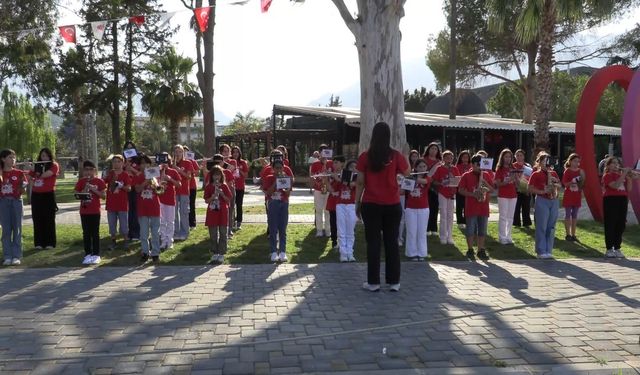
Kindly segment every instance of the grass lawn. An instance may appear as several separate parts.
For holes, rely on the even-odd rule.
[[[23,265],[32,267],[80,266],[83,255],[82,235],[80,225],[57,225],[58,247],[54,250],[33,250],[32,226],[25,226],[23,232],[24,255]],[[316,238],[313,225],[289,225],[287,232],[287,252],[291,263],[321,263],[338,261],[338,252],[331,250],[329,238]],[[246,225],[230,241],[225,263],[244,264],[269,263],[269,249],[265,225]],[[579,224],[578,236],[582,243],[578,244],[562,240],[565,235],[562,223],[557,226],[554,256],[559,259],[570,258],[603,257],[604,238],[602,225],[595,222],[583,222]],[[185,242],[176,243],[175,248],[161,254],[161,263],[171,265],[201,265],[206,263],[209,258],[208,247],[208,233],[204,226],[199,226]],[[501,245],[492,239],[497,238],[497,223],[490,223],[487,245],[491,257],[495,259],[533,259],[534,253],[533,229],[514,228],[514,246]],[[431,260],[463,260],[466,246],[463,234],[456,228],[454,236],[455,245],[441,245],[437,237],[429,237],[429,254]],[[110,252],[105,250],[108,243],[107,226],[101,226],[103,236],[102,245],[103,265],[126,266],[134,266],[138,264],[140,245],[136,242],[128,251],[120,247]],[[640,257],[640,231],[635,226],[627,228],[624,237],[623,250],[628,257]],[[366,252],[362,224],[356,227],[356,241],[355,256],[358,261],[365,261]]]

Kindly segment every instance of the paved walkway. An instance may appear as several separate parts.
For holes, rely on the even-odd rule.
[[[566,297],[587,292],[640,283],[640,260],[604,261],[580,260],[572,261],[532,261],[477,263],[461,262],[403,263],[402,291],[371,293],[359,289],[365,273],[364,264],[262,265],[191,267],[12,269],[0,269],[0,373],[20,374],[192,373],[197,374],[292,374],[346,371],[351,374],[491,374],[504,373],[599,374],[637,374],[640,367],[640,286],[533,307],[467,317],[463,315]],[[229,345],[333,333],[435,319],[442,321],[380,331],[242,346],[234,346],[189,353],[189,347]],[[89,357],[98,353],[127,353],[117,357]],[[55,359],[47,362],[29,361],[36,356]],[[72,360],[64,360],[63,356],[82,356]],[[168,349],[176,349],[169,353],[152,353]],[[3,362],[17,357],[21,362]]]
[[[56,216],[56,222],[60,224],[80,224],[80,218],[78,213],[79,207],[79,203],[63,203],[58,205],[60,210]],[[248,185],[244,199],[244,206],[264,206],[264,196],[260,190],[255,186]],[[294,188],[289,204],[313,203],[313,197],[306,188]],[[296,214],[289,217],[289,223],[298,224],[314,224],[315,216],[311,214],[303,215]],[[267,223],[267,218],[265,214],[250,214],[243,217],[243,223]],[[592,220],[592,216],[585,200],[583,202],[579,214],[579,220]],[[31,214],[31,206],[25,206],[23,221],[23,225],[32,225]],[[498,207],[497,203],[490,203],[490,221],[498,221]],[[627,224],[638,224],[637,219],[630,205],[627,217]],[[203,200],[199,199],[195,202],[198,209],[207,207]],[[196,220],[200,223],[204,223],[205,219],[205,215],[197,215]],[[564,216],[564,209],[560,207],[559,221],[563,220]],[[101,220],[103,224],[107,224],[107,217],[103,213]]]

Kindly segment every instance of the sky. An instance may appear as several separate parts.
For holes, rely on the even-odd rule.
[[[273,105],[326,105],[332,93],[341,96],[343,106],[359,107],[359,69],[354,37],[345,25],[332,0],[308,0],[301,4],[293,4],[288,0],[274,0],[268,13],[260,13],[260,0],[251,0],[243,6],[228,4],[233,0],[218,0],[214,38],[214,79],[216,120],[225,125],[237,112],[244,113],[251,111],[262,117],[269,116]],[[442,10],[442,0],[406,0],[405,15],[401,20],[403,85],[405,89],[412,90],[421,86],[436,90],[433,75],[424,62],[429,40],[445,27],[446,20]],[[180,0],[162,0],[164,11],[181,11],[172,18],[171,25],[181,27],[171,42],[181,54],[195,58],[195,37],[188,27],[192,13],[186,10]],[[630,29],[640,17],[640,9],[609,25],[582,33],[575,40],[600,40]],[[83,22],[75,14],[61,7],[59,25]],[[67,8],[79,9],[80,0],[66,0]],[[357,12],[355,0],[345,0],[353,15]],[[479,85],[495,82],[480,80]],[[590,65],[602,65],[597,60]],[[194,73],[192,80],[196,82]]]

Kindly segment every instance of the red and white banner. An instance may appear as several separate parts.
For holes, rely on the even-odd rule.
[[[262,13],[263,13],[267,12],[272,2],[272,0],[261,0],[261,9]]]
[[[207,30],[209,18],[210,13],[212,9],[211,7],[200,7],[202,8],[198,8],[194,9],[194,14],[199,26],[201,32],[203,33]]]
[[[65,26],[60,26],[59,29],[61,36],[67,43],[71,43],[75,44],[76,42],[76,30],[75,25],[69,25]]]
[[[136,24],[138,26],[143,25],[145,21],[145,17],[144,15],[140,15],[138,16],[133,16],[129,18],[129,22],[132,23]]]
[[[94,22],[91,22],[91,26],[93,37],[99,40],[101,40],[103,36],[105,29],[106,29],[107,21],[98,21]]]

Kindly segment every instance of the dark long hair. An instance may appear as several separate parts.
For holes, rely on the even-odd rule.
[[[425,161],[427,160],[429,156],[429,152],[430,148],[435,147],[436,147],[437,151],[436,156],[436,160],[442,160],[441,149],[439,144],[435,142],[431,142],[426,148],[423,154],[423,159],[424,157]]]
[[[239,161],[241,160],[243,155],[242,154],[242,150],[237,146],[233,146],[231,149],[231,156],[233,159],[233,151],[236,150],[238,151],[238,158],[235,160]]]
[[[10,155],[16,155],[16,153],[14,150],[10,149],[2,149],[4,150],[0,151],[0,173],[4,168],[4,161],[1,159],[3,159]]]
[[[464,155],[468,156],[468,158],[467,163],[470,164],[471,155],[469,150],[462,150],[458,155],[457,161],[456,164],[460,164],[462,163],[462,159]]]
[[[48,148],[44,147],[46,148],[42,148],[38,154],[37,161],[42,161],[41,156],[43,152],[48,155],[50,161],[54,162],[54,159],[52,151]]]
[[[368,151],[368,160],[372,171],[375,172],[381,171],[389,161],[392,151],[390,144],[390,139],[391,137],[389,125],[384,122],[377,122],[372,131],[370,145]]]

